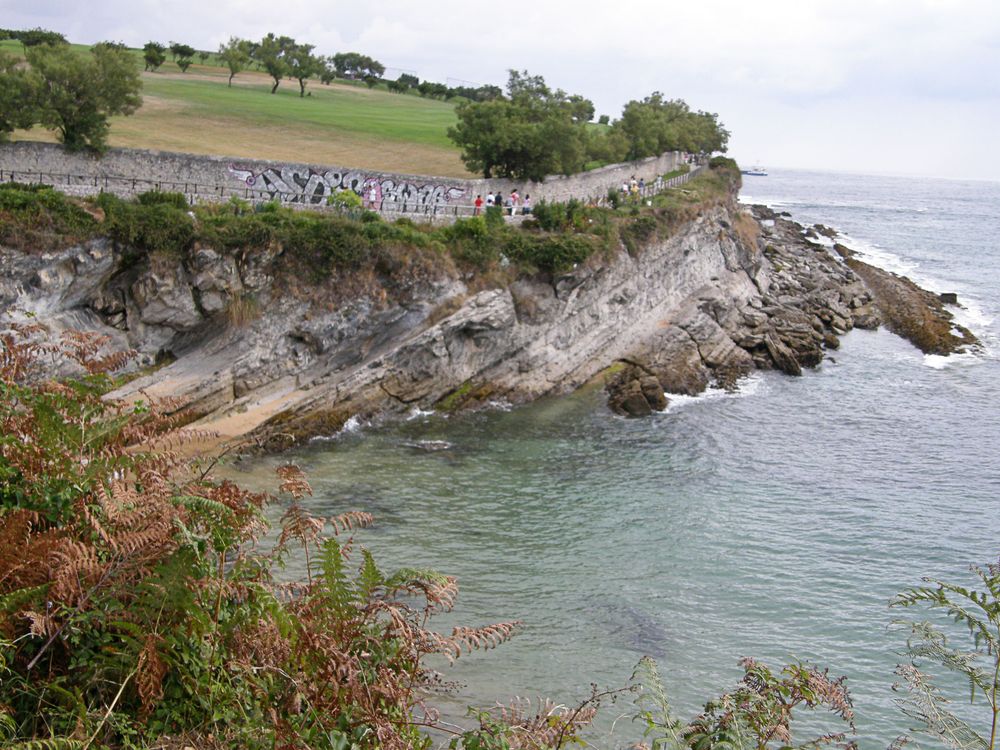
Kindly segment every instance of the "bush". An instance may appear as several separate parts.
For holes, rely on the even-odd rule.
[[[576,199],[571,199],[565,203],[550,203],[543,200],[534,206],[532,215],[542,229],[549,231],[565,231],[571,229],[579,231],[586,228],[587,220],[587,210],[584,204]]]
[[[634,256],[638,255],[643,245],[649,241],[656,233],[658,226],[656,218],[648,213],[642,213],[630,220],[621,224],[619,230],[621,238],[630,254]]]
[[[353,510],[330,519],[313,517],[298,501],[312,492],[303,474],[291,464],[277,469],[285,509],[275,550],[263,554],[255,543],[267,526],[261,507],[272,498],[207,478],[201,467],[150,447],[174,425],[165,405],[116,403],[103,398],[111,383],[106,371],[124,360],[96,357],[101,341],[72,334],[45,356],[61,353],[91,373],[79,381],[31,386],[23,379],[34,372],[34,345],[6,334],[0,341],[0,580],[0,741],[6,748],[150,747],[172,734],[197,747],[372,749],[427,746],[417,730],[422,692],[436,674],[422,663],[429,653],[448,658],[494,646],[511,636],[517,622],[456,629],[450,636],[428,631],[428,617],[450,608],[458,589],[454,578],[411,568],[385,574],[364,547],[351,553],[353,537],[342,541],[335,535],[372,525],[371,515]],[[276,581],[273,574],[293,549],[306,561],[306,579],[291,587]],[[483,747],[470,735],[468,747]]]
[[[148,204],[126,202],[106,192],[99,197],[98,204],[106,213],[105,232],[116,242],[127,247],[150,252],[162,252],[183,253],[189,248],[195,237],[195,226],[187,211],[176,207],[170,197],[159,203],[159,198],[154,198],[152,203]]]
[[[187,198],[183,193],[177,192],[166,192],[155,190],[142,193],[137,196],[137,202],[141,205],[147,206],[160,205],[167,205],[185,211],[189,209]]]
[[[72,199],[48,186],[13,183],[2,183],[0,187],[0,242],[29,252],[65,247],[95,236],[100,226],[96,218],[83,208],[80,201]]]
[[[518,233],[511,237],[504,247],[504,253],[513,260],[530,265],[544,272],[551,273],[559,273],[567,271],[585,260],[592,254],[596,247],[593,239],[575,234],[559,234],[535,236]]]
[[[459,219],[449,227],[445,227],[441,231],[450,247],[453,256],[457,259],[481,268],[485,267],[499,258],[498,246],[493,240],[491,229],[488,223],[488,217],[477,216],[466,219]]]
[[[362,200],[360,196],[352,190],[339,190],[327,197],[327,205],[350,211],[360,210],[362,207]]]

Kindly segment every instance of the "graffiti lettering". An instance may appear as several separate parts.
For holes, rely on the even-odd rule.
[[[311,169],[301,169],[293,167],[271,168],[258,172],[230,164],[229,173],[252,189],[266,193],[285,202],[317,204],[325,203],[327,197],[337,191],[350,190],[358,194],[368,203],[374,189],[376,207],[390,210],[395,207],[412,209],[432,207],[452,203],[471,202],[467,187],[435,183],[419,184],[402,181],[381,174],[356,171],[335,172],[331,171],[321,173]]]

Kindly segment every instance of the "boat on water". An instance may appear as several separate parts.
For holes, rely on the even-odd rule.
[[[747,169],[741,170],[742,175],[759,176],[767,176],[768,174],[764,168],[760,166],[753,166]]]

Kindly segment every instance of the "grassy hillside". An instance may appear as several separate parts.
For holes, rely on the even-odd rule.
[[[316,80],[308,83],[306,98],[300,98],[297,81],[285,80],[274,95],[268,94],[272,81],[264,72],[244,71],[235,77],[232,88],[227,88],[228,69],[212,65],[192,65],[185,74],[169,60],[155,73],[142,73],[144,105],[134,116],[113,118],[109,144],[116,146],[319,163],[422,174],[468,176],[457,150],[446,137],[446,130],[455,120],[453,104],[341,82],[325,85]],[[38,128],[15,133],[15,140],[55,140],[53,134]],[[0,48],[21,55],[20,42],[4,41]]]

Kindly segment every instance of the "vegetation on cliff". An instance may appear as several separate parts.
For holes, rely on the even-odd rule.
[[[156,253],[185,257],[195,246],[208,246],[224,252],[274,253],[277,270],[318,283],[338,273],[391,267],[394,253],[413,251],[483,272],[514,266],[519,272],[559,274],[601,252],[611,251],[621,243],[633,250],[656,234],[665,237],[705,207],[730,199],[736,177],[731,170],[714,169],[682,186],[653,198],[650,206],[623,200],[617,208],[599,207],[572,200],[564,204],[540,202],[520,227],[506,223],[500,208],[487,209],[484,215],[461,220],[447,227],[420,226],[404,218],[389,224],[373,213],[348,208],[340,211],[301,211],[270,203],[253,207],[243,201],[189,207],[182,195],[152,192],[129,201],[107,194],[85,200],[70,198],[46,186],[0,185],[0,243],[30,252],[63,247],[106,235],[135,260],[141,255]]]

